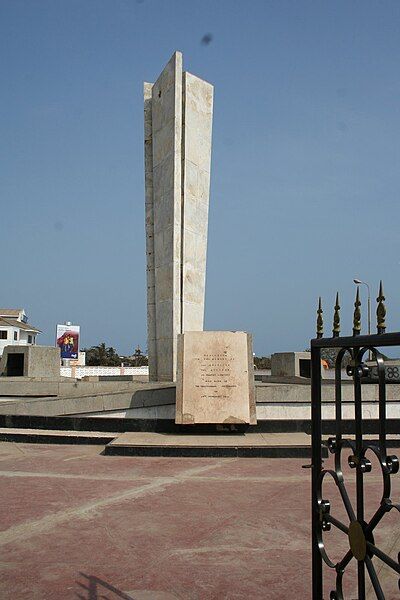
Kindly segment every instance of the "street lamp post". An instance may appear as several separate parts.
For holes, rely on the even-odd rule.
[[[353,281],[356,285],[364,285],[367,287],[368,295],[368,333],[370,336],[371,332],[371,304],[370,287],[368,283],[355,278]],[[371,360],[371,353],[369,350],[368,354],[369,356],[369,360]]]

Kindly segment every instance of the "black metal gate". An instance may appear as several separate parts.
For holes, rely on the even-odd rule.
[[[387,453],[386,382],[385,356],[378,349],[390,346],[400,346],[400,333],[386,333],[384,297],[381,282],[377,312],[377,334],[360,336],[361,320],[359,290],[357,292],[353,322],[353,337],[340,337],[339,301],[337,296],[334,316],[333,337],[323,339],[323,325],[321,299],[318,306],[317,337],[311,341],[312,381],[312,572],[313,600],[323,600],[323,564],[335,571],[336,581],[335,588],[330,591],[330,600],[344,600],[343,580],[346,569],[353,559],[357,561],[357,578],[358,600],[366,600],[367,577],[371,582],[376,598],[386,600],[375,566],[375,557],[384,563],[396,573],[400,574],[400,552],[395,560],[377,547],[374,540],[374,530],[387,513],[394,508],[400,511],[400,505],[393,503],[391,497],[391,477],[399,471],[399,462],[396,456]],[[322,450],[321,351],[324,347],[338,351],[335,366],[335,427],[334,436],[327,440],[328,447],[333,456],[334,468],[323,469]],[[362,412],[362,393],[365,383],[371,380],[371,371],[376,372],[379,395],[378,407],[379,415],[378,439],[372,440],[364,438],[365,423]],[[383,480],[383,491],[381,500],[372,517],[366,523],[364,512],[364,478],[372,469],[371,461],[366,456],[366,451],[372,451],[379,461]],[[354,434],[351,439],[344,438],[344,421],[342,413],[342,363],[347,356],[347,374],[353,379],[354,397]],[[335,563],[329,557],[323,540],[332,526],[341,531],[348,538],[348,550],[340,561]],[[329,499],[323,497],[323,481],[330,476],[338,488],[345,509],[347,522],[343,522],[335,518],[335,507],[331,505]],[[343,451],[344,447],[352,449],[347,464],[355,471],[356,498],[355,507],[351,503],[343,472]],[[371,359],[367,365],[367,354]]]

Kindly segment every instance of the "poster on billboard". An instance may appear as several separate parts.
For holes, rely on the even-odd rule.
[[[63,325],[57,324],[56,343],[60,350],[61,355],[61,359],[77,359],[79,350],[79,342],[80,326],[76,325]]]

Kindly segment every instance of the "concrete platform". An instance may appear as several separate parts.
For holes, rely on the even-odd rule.
[[[120,434],[113,432],[40,429],[34,429],[5,427],[0,429],[0,441],[51,444],[90,444],[105,445],[104,455],[156,456],[175,456],[188,457],[192,456],[261,457],[281,458],[286,457],[311,457],[311,452],[310,446],[311,440],[310,436],[304,433],[255,433],[233,434],[228,432],[211,435],[203,434],[177,434],[150,432],[128,432]]]
[[[117,437],[106,446],[105,455],[156,456],[180,456],[185,457],[196,456],[251,457],[311,457],[311,437],[304,433],[292,433],[288,434],[276,433],[245,433],[240,435],[232,434],[201,435],[177,434],[178,435],[150,432],[127,432]]]

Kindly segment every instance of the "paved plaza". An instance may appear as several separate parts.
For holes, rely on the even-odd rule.
[[[102,446],[58,445],[0,443],[0,543],[2,552],[0,580],[0,597],[4,600],[40,599],[125,600],[161,600],[262,599],[311,598],[310,529],[310,469],[302,469],[308,459],[167,458],[102,456]],[[399,531],[393,528],[397,515],[388,514],[376,542],[385,545],[386,550],[398,548]],[[367,506],[371,512],[379,498],[379,472],[369,474]],[[339,559],[341,547],[346,552],[346,535],[330,532]],[[336,509],[331,512],[338,518],[345,518],[335,491],[331,487],[327,493]],[[387,582],[387,600],[398,597],[397,580]]]

